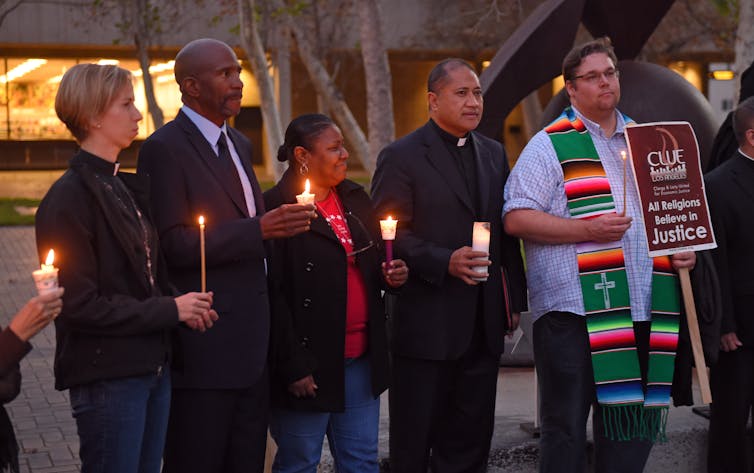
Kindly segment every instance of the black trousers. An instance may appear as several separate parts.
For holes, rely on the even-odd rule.
[[[186,473],[190,472],[213,473],[263,473],[264,467],[269,411],[269,383],[268,374],[264,373],[256,385],[249,388],[216,390],[206,389],[173,389],[163,467],[163,473]]]
[[[708,472],[713,473],[737,473],[754,472],[751,461],[754,450],[754,441],[750,436],[747,441],[746,429],[754,399],[754,349],[743,347],[731,352],[720,352],[718,362],[711,368],[711,387],[713,400],[709,427]]]
[[[550,312],[539,318],[534,324],[533,342],[535,361],[540,391],[541,412],[540,462],[539,473],[581,473],[586,471],[586,424],[590,409],[593,408],[593,427],[595,451],[595,473],[637,473],[642,472],[653,443],[644,440],[612,441],[604,435],[601,409],[596,402],[592,363],[585,317],[563,312]],[[634,323],[642,379],[646,379],[650,322]]]
[[[429,465],[433,473],[484,472],[486,468],[494,422],[495,401],[499,356],[488,353],[481,334],[476,334],[467,353],[458,360],[435,361],[393,356],[393,380],[389,393],[390,427],[390,465],[392,473],[426,473]]]

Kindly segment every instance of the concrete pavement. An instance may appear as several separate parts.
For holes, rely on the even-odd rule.
[[[21,362],[23,378],[22,392],[16,400],[6,406],[14,424],[21,448],[21,472],[47,473],[79,471],[78,444],[75,425],[71,417],[67,392],[57,392],[53,386],[54,327],[47,327],[32,342],[35,349]],[[533,421],[535,416],[535,386],[533,369],[529,367],[503,367],[499,372],[495,427],[489,472],[536,472],[537,441],[521,429],[519,424]],[[35,293],[31,273],[39,265],[36,254],[33,227],[0,227],[0,322],[4,327],[20,307]],[[671,409],[668,427],[668,443],[655,446],[645,472],[676,472],[691,473],[704,471],[707,421],[691,412],[689,407]],[[387,399],[385,394],[382,401],[380,457],[387,457],[388,438]],[[323,451],[323,471],[328,471],[331,461],[326,447]],[[698,390],[694,398],[699,399]]]

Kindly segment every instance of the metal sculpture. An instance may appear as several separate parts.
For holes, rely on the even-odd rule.
[[[673,0],[634,0],[630,2],[616,2],[612,0],[548,0],[539,5],[503,45],[480,77],[485,99],[484,115],[477,130],[496,139],[501,138],[504,119],[519,102],[530,93],[560,75],[562,60],[573,45],[580,21],[594,37],[607,35],[612,38],[619,63],[622,96],[618,108],[639,122],[674,120],[688,120],[695,129],[703,161],[707,160],[717,127],[712,109],[705,97],[683,78],[663,67],[653,64],[634,61],[649,37],[673,4]],[[566,92],[562,91],[551,100],[543,115],[543,125],[556,117],[567,103]]]

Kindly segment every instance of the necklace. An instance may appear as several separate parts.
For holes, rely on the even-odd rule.
[[[341,204],[336,192],[332,188],[326,198],[320,202],[315,202],[318,211],[323,216],[335,235],[343,246],[346,252],[349,253],[353,251],[353,242]]]

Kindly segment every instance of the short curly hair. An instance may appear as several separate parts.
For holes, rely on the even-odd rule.
[[[562,72],[564,80],[571,81],[575,79],[575,71],[581,64],[584,58],[592,54],[599,53],[606,54],[612,61],[614,65],[617,65],[617,59],[610,38],[605,36],[574,47],[564,58],[562,66]]]

